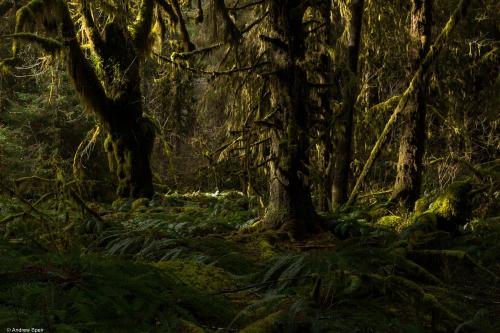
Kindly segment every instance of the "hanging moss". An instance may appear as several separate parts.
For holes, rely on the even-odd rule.
[[[112,173],[115,169],[115,166],[114,151],[112,139],[110,134],[108,134],[104,142],[104,149],[107,154],[108,164],[110,171],[112,171]]]
[[[119,139],[113,142],[113,148],[116,165],[116,173],[118,180],[117,194],[120,196],[127,197],[130,195],[131,189],[131,172],[132,152],[125,149],[124,145],[122,140]]]

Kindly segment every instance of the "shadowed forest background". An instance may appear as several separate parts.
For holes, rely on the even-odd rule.
[[[0,329],[42,328],[47,332],[483,332],[500,332],[500,144],[499,127],[500,93],[500,3],[496,0],[130,0],[0,0]]]

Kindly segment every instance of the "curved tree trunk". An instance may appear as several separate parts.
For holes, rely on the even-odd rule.
[[[397,168],[397,175],[391,199],[394,201],[399,201],[410,210],[418,198],[420,193],[422,170],[422,161],[425,149],[426,111],[428,80],[425,74],[419,85],[415,87],[414,97],[409,102],[403,112],[404,125],[399,150],[399,154]],[[418,68],[423,58],[429,50],[431,37],[432,19],[432,0],[413,0],[412,9],[411,27],[410,32],[411,37],[410,60],[413,64],[412,69]]]
[[[271,56],[273,60],[275,71],[270,81],[271,93],[271,106],[276,112],[275,127],[272,131],[271,138],[271,151],[272,157],[270,181],[270,200],[264,220],[264,226],[270,228],[287,232],[293,238],[303,237],[317,227],[317,217],[312,202],[310,190],[307,181],[307,160],[309,121],[307,84],[305,71],[299,67],[298,63],[304,56],[304,36],[302,28],[302,18],[303,10],[299,9],[300,1],[282,1],[270,1],[270,17],[275,37],[265,39],[271,46]]]

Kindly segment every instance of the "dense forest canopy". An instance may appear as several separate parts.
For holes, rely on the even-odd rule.
[[[0,278],[8,282],[0,288],[0,324],[10,328],[37,327],[53,332],[149,331],[173,332],[234,331],[255,332],[493,332],[499,329],[498,249],[500,201],[499,119],[500,101],[500,3],[495,0],[93,0],[0,0]],[[97,296],[105,306],[92,303]],[[60,298],[48,300],[48,292]]]

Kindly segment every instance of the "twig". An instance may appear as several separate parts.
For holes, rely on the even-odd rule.
[[[247,72],[262,66],[269,64],[269,62],[264,62],[260,63],[250,66],[221,71],[209,71],[202,69],[190,67],[185,65],[181,63],[176,62],[170,59],[169,57],[155,53],[155,55],[161,59],[173,64],[179,65],[183,69],[193,72],[201,74],[209,75],[214,76],[225,75],[229,75],[240,72]]]

